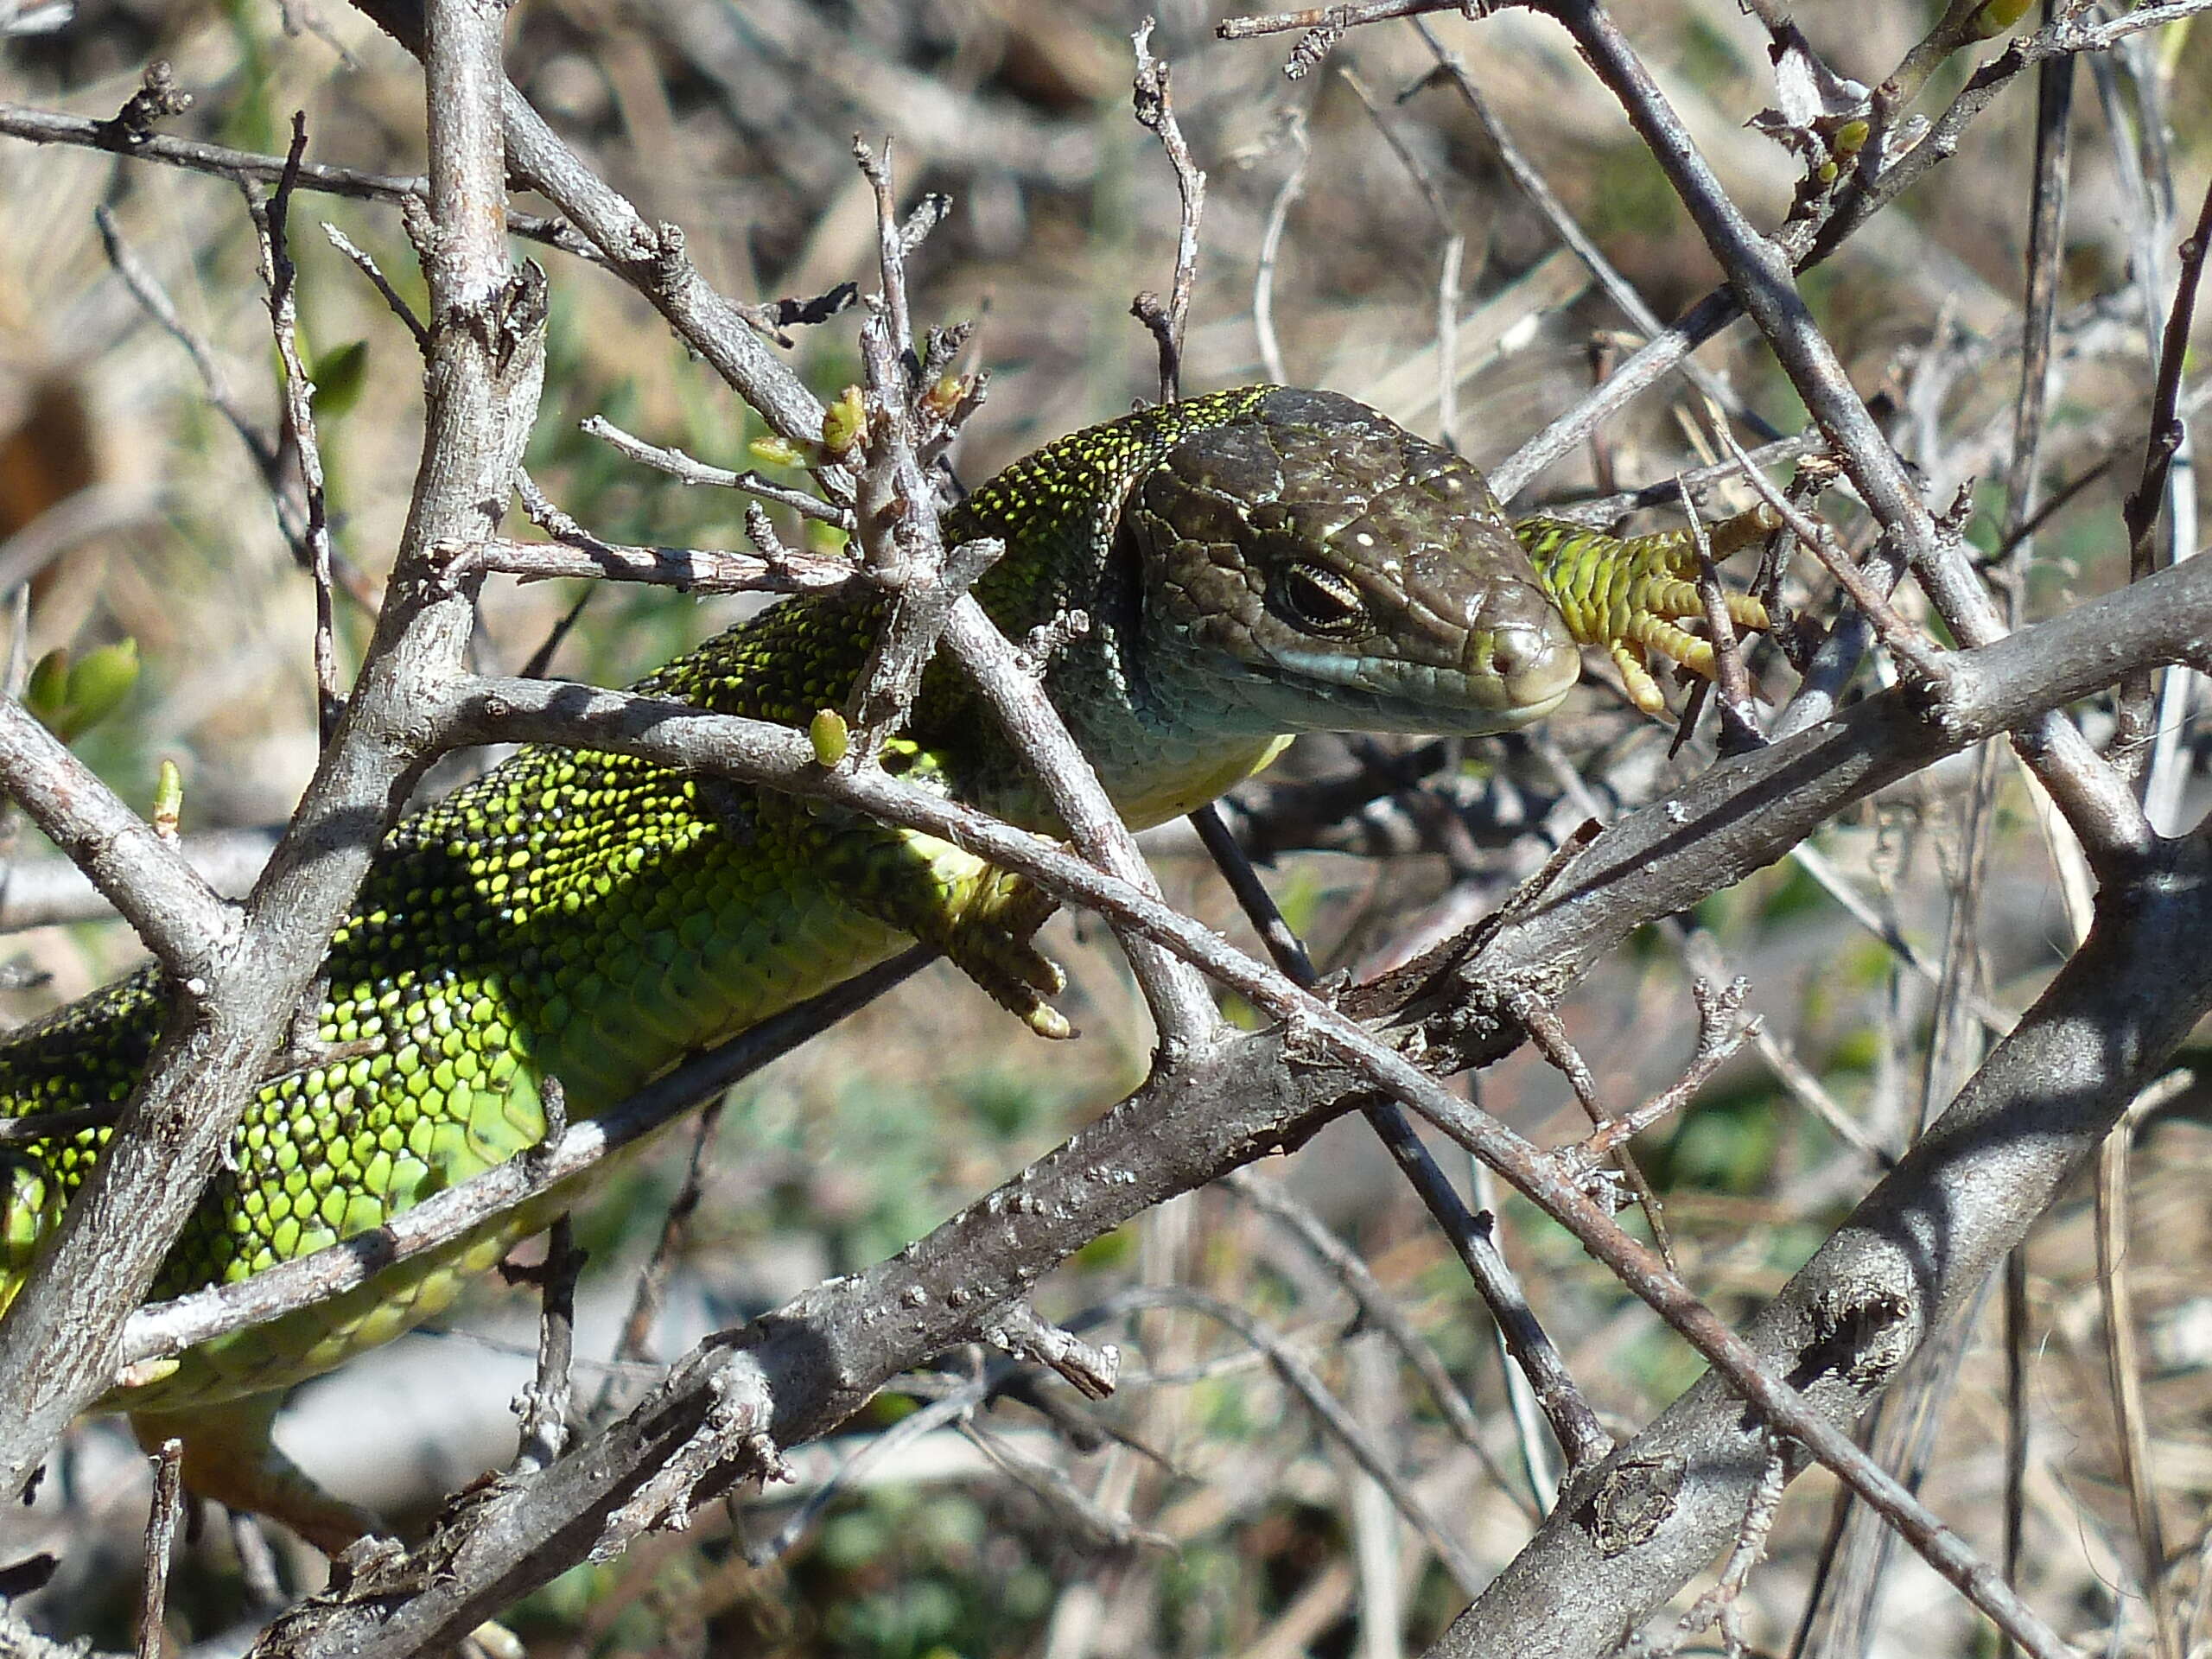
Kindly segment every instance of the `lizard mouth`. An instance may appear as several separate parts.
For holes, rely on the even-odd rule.
[[[1535,629],[1523,641],[1517,628],[1503,645],[1494,638],[1471,669],[1396,658],[1276,651],[1270,664],[1248,665],[1245,672],[1253,679],[1293,691],[1310,705],[1288,729],[1385,731],[1431,735],[1479,735],[1516,728],[1551,713],[1564,701],[1580,674],[1579,652]]]
[[[1281,686],[1303,687],[1318,705],[1307,725],[1327,729],[1372,729],[1438,734],[1478,734],[1517,728],[1548,715],[1560,705],[1580,676],[1580,651],[1556,625],[1510,619],[1469,631],[1456,662],[1447,663],[1383,652],[1272,647],[1264,662],[1249,664],[1247,671]]]

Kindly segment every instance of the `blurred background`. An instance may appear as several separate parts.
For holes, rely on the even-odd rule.
[[[1363,1126],[1344,1124],[1252,1179],[1324,1223],[1363,1262],[1461,1398],[1448,1410],[1347,1291],[1347,1279],[1249,1193],[1194,1196],[1103,1241],[1046,1284],[1039,1305],[1124,1351],[1124,1384],[1103,1407],[1048,1379],[977,1407],[974,1355],[950,1355],[796,1460],[796,1482],[535,1595],[508,1621],[533,1654],[750,1653],[882,1657],[1418,1653],[1469,1592],[1280,1370],[1219,1321],[1143,1304],[1147,1287],[1192,1286],[1243,1310],[1387,1449],[1399,1484],[1493,1571],[1526,1535],[1531,1476],[1484,1318],[1459,1268]],[[1178,207],[1166,162],[1129,114],[1130,34],[1141,14],[1105,0],[537,0],[513,13],[509,72],[554,125],[652,219],[681,225],[704,274],[746,299],[817,296],[873,278],[873,205],[850,158],[854,134],[892,140],[902,194],[953,205],[912,265],[917,317],[976,321],[970,365],[989,370],[956,461],[971,482],[1048,439],[1158,395],[1154,350],[1128,314],[1170,282]],[[134,640],[139,670],[118,705],[77,739],[79,752],[135,804],[172,760],[185,779],[183,830],[251,869],[255,837],[289,811],[315,759],[312,594],[229,408],[280,462],[279,394],[251,228],[237,188],[221,178],[0,138],[0,574],[19,599],[16,667],[60,649],[81,660]],[[1638,1147],[1688,1278],[1725,1314],[1740,1316],[1782,1281],[1971,1068],[1968,1007],[2018,1011],[2061,957],[2068,935],[2043,832],[2008,761],[1984,851],[1969,853],[1969,760],[1903,784],[1819,843],[1622,952],[1563,1012],[1614,1110],[1663,1089],[1688,1056],[1694,970],[1751,980],[1770,1037]],[[1187,390],[1267,378],[1268,315],[1283,377],[1364,398],[1492,463],[1565,409],[1634,343],[1630,327],[1513,184],[1496,139],[1402,23],[1358,31],[1294,81],[1281,73],[1294,35],[1224,44],[1222,7],[1163,0],[1154,48],[1210,191],[1185,367]],[[1143,1076],[1149,1034],[1100,930],[1056,923],[1078,1044],[1048,1049],[941,966],[676,1128],[578,1227],[593,1256],[583,1292],[578,1404],[603,1415],[705,1334],[923,1233],[1118,1098]],[[1710,721],[1679,754],[1593,672],[1569,711],[1527,737],[1466,745],[1302,742],[1231,817],[1277,859],[1269,880],[1325,968],[1369,972],[1480,916],[1594,807],[1622,810],[1704,765]],[[2126,572],[2118,504],[2133,484],[2151,386],[2137,275],[2171,253],[2204,185],[2212,48],[2189,24],[2137,37],[2077,74],[2062,299],[2042,495],[2079,486],[2041,529],[2024,589],[2030,615],[2108,588]],[[1980,507],[1967,533],[1994,549],[2018,376],[2019,304],[2033,152],[2032,76],[2022,76],[1965,132],[1955,156],[1805,279],[1803,291],[1929,498]],[[423,167],[420,77],[415,64],[334,0],[0,5],[0,94],[9,104],[111,117],[156,59],[194,105],[161,130],[264,154],[306,112],[311,160],[411,175]],[[754,465],[761,426],[621,283],[588,264],[530,245],[551,277],[550,359],[529,466],[559,504],[609,540],[741,547],[741,501],[643,469],[577,429],[593,414],[719,465]],[[2030,1250],[2026,1590],[2077,1642],[2150,1652],[2140,1554],[2119,1467],[2086,1191],[2039,1230]],[[420,359],[403,327],[320,226],[349,236],[419,306],[423,286],[390,205],[302,194],[291,216],[338,549],[340,664],[350,670],[398,534],[420,448]],[[419,1528],[448,1492],[512,1455],[509,1401],[529,1377],[536,1308],[529,1291],[488,1283],[438,1327],[306,1386],[281,1437],[343,1495]],[[2212,1159],[2202,1091],[2179,1088],[2139,1126],[2130,1260],[2177,1629],[2211,1629],[2198,1561],[2212,1486]],[[1431,20],[1498,124],[1662,319],[1707,292],[1718,271],[1656,167],[1563,36],[1515,12]],[[21,1607],[41,1629],[127,1644],[147,1499],[145,1467],[113,1421],[83,1426],[35,1503],[0,1517],[0,1563],[44,1549],[61,1564]],[[1731,0],[1630,0],[1618,16],[1732,193],[1762,225],[1789,211],[1802,164],[1745,124],[1777,100],[1764,33]],[[1690,1353],[1560,1234],[1505,1202],[1502,1234],[1562,1351],[1609,1427],[1637,1427],[1697,1373]],[[1986,1551],[1997,1548],[2005,1403],[1994,1324],[1938,1372],[1921,1431],[1927,1497]],[[198,1530],[172,1588],[175,1650],[238,1651],[271,1599],[314,1586],[320,1560],[215,1516]],[[133,963],[135,941],[109,921],[20,925],[52,852],[11,820],[1,1011],[15,1020],[71,999]],[[610,585],[554,658],[557,675],[620,685],[743,613],[746,603]],[[1826,1619],[1808,1652],[1980,1653],[1992,1638],[1905,1551],[1873,1574],[1879,1598],[1823,1592]],[[1522,510],[1666,479],[1714,457],[1677,379],[1544,474]],[[1751,1640],[1782,1652],[1807,1605],[1831,1523],[1832,1484],[1794,1487],[1744,1605]],[[1808,7],[1798,20],[1840,74],[1890,75],[1941,7]],[[487,592],[476,650],[486,668],[531,658],[579,592],[501,579]],[[1586,1128],[1564,1082],[1527,1053],[1480,1078],[1479,1098],[1553,1141]],[[1700,359],[1783,432],[1802,407],[1741,325]],[[1171,899],[1249,940],[1187,830],[1151,839]],[[797,333],[791,359],[823,396],[857,378],[853,313]],[[101,206],[200,349],[204,368],[119,280],[93,219]],[[1914,108],[1940,113],[1981,51],[1940,67]],[[1847,913],[1831,888],[1913,946],[1918,967]],[[1792,680],[1770,651],[1753,658],[1777,703]],[[1847,539],[1866,538],[1847,502],[1827,499]]]

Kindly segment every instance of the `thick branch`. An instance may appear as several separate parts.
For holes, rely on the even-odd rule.
[[[41,858],[10,865],[0,887],[0,933],[62,922],[112,918],[118,913],[79,865],[63,859]],[[250,828],[213,831],[183,837],[175,850],[216,895],[243,899],[261,871],[280,832],[274,829]]]
[[[543,279],[517,280],[504,256],[504,172],[499,141],[499,15],[462,0],[434,8],[429,101],[435,253],[429,264],[434,317],[424,454],[394,584],[346,716],[248,905],[244,929],[208,963],[204,994],[168,1029],[96,1168],[0,1324],[0,1396],[19,1408],[0,1421],[0,1494],[21,1491],[69,1420],[107,1389],[117,1371],[124,1319],[140,1302],[289,1023],[426,753],[422,709],[458,671],[474,609],[468,596],[423,576],[426,550],[440,540],[488,538],[505,505],[534,411],[542,370]]]

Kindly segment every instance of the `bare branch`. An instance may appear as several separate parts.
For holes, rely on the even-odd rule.
[[[312,387],[299,353],[296,334],[296,270],[289,253],[289,207],[308,141],[304,113],[296,113],[286,168],[272,197],[264,203],[255,185],[245,185],[247,200],[262,244],[264,283],[282,373],[288,430],[296,457],[305,504],[302,538],[316,600],[313,658],[318,696],[318,732],[322,746],[327,748],[343,710],[334,639],[332,553],[321,450],[312,406]]]
[[[1471,1591],[1484,1580],[1484,1571],[1453,1529],[1439,1518],[1405,1481],[1382,1448],[1333,1395],[1304,1360],[1262,1322],[1235,1304],[1185,1287],[1165,1286],[1136,1290],[1118,1300],[1122,1308],[1132,1311],[1145,1305],[1187,1308],[1218,1322],[1264,1356],[1281,1379],[1310,1410],[1324,1430],[1346,1449],[1363,1471],[1387,1493],[1402,1516],[1417,1529],[1465,1589]]]
[[[165,1649],[164,1627],[167,1586],[175,1537],[183,1510],[182,1443],[172,1438],[153,1450],[154,1488],[145,1536],[138,1649],[138,1659],[159,1659]]]
[[[384,299],[389,310],[407,327],[419,351],[427,357],[432,346],[429,330],[386,277],[374,258],[354,244],[341,230],[327,221],[321,226],[328,241],[356,265]]]
[[[1175,116],[1169,88],[1169,65],[1151,54],[1149,43],[1155,20],[1147,16],[1131,37],[1135,60],[1134,104],[1137,122],[1159,137],[1175,175],[1180,203],[1176,264],[1169,299],[1163,309],[1155,294],[1141,293],[1133,303],[1132,313],[1154,334],[1160,352],[1160,378],[1161,402],[1173,402],[1179,397],[1182,353],[1199,250],[1198,233],[1204,210],[1206,175],[1195,164]]]
[[[1090,1400],[1110,1398],[1120,1370],[1121,1351],[1115,1345],[1096,1346],[1041,1319],[1027,1302],[1016,1301],[1002,1311],[998,1323],[985,1332],[985,1339],[1016,1358],[1028,1360],[1053,1370]]]
[[[850,508],[836,506],[807,493],[775,482],[753,471],[734,471],[702,463],[676,448],[652,445],[595,415],[581,422],[581,429],[632,459],[651,466],[686,485],[721,486],[740,490],[788,507],[805,516],[849,531],[857,526]]]
[[[551,1465],[566,1449],[571,1438],[569,1422],[575,1328],[575,1296],[577,1278],[587,1255],[575,1246],[570,1218],[564,1213],[548,1230],[545,1259],[535,1268],[507,1270],[511,1281],[535,1281],[542,1296],[537,1373],[513,1404],[520,1418],[515,1471],[526,1473]],[[557,1078],[545,1081],[557,1089]]]
[[[0,1322],[0,1396],[25,1404],[0,1424],[0,1491],[21,1491],[65,1425],[110,1385],[118,1370],[123,1326],[188,1216],[363,877],[386,823],[397,814],[424,753],[425,715],[458,668],[474,613],[470,596],[424,580],[427,549],[441,540],[486,537],[505,505],[534,413],[543,365],[543,278],[513,274],[504,257],[505,175],[498,135],[499,22],[466,0],[435,0],[429,80],[435,251],[429,262],[434,338],[423,463],[395,580],[346,719],[249,904],[245,922],[205,926],[194,948],[205,984],[188,1017],[175,1017],[97,1166]],[[10,705],[0,710],[0,733],[23,741],[29,720]],[[72,806],[59,838],[74,851],[88,828]],[[96,857],[137,843],[125,825],[120,842],[102,836]],[[119,891],[110,893],[129,914],[137,900]]]
[[[1795,289],[1789,257],[1756,232],[1724,192],[1639,59],[1598,0],[1550,0],[1543,8],[1566,26],[1599,77],[1615,94],[1678,193],[1869,507],[1898,544],[1955,635],[1969,644],[1986,644],[2001,636],[2004,626],[1987,593],[1923,503]],[[2150,854],[2153,833],[2125,784],[2062,715],[2039,716],[2018,738],[2021,753],[2058,802],[2094,863],[2107,875]]]
[[[135,137],[124,151],[130,158],[198,172],[241,183],[278,184],[284,173],[287,159],[152,132]],[[300,188],[353,199],[388,201],[402,206],[427,200],[428,180],[422,176],[384,175],[342,166],[306,162],[299,172]],[[116,148],[108,139],[109,123],[0,102],[0,134],[39,144],[57,143],[105,150]],[[512,234],[588,259],[597,259],[596,251],[564,222],[543,216],[510,212],[506,229]]]
[[[617,545],[593,540],[588,546],[556,543],[490,540],[440,546],[452,580],[460,582],[495,570],[531,580],[600,579],[664,586],[700,594],[751,592],[787,594],[836,592],[867,579],[851,563],[840,559],[781,551],[772,558],[719,550]]]

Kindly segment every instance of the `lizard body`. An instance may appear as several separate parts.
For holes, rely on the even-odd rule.
[[[240,1278],[359,1232],[537,1142],[546,1132],[540,1084],[558,1077],[573,1116],[601,1111],[677,1061],[920,940],[940,947],[1005,1006],[1048,1033],[1058,973],[1028,944],[1042,909],[1025,890],[947,844],[766,791],[608,753],[532,747],[393,828],[329,954],[311,1044],[262,1087],[155,1287],[159,1297]],[[982,486],[946,516],[946,540],[998,535],[1008,550],[976,588],[993,619],[1015,639],[1083,613],[1050,661],[1046,686],[1117,804],[1138,827],[1186,811],[1251,772],[1301,729],[1493,733],[1548,713],[1575,680],[1579,641],[1639,663],[1643,645],[1688,658],[1694,552],[1680,537],[1622,543],[1551,524],[1522,530],[1546,559],[1541,579],[1475,468],[1342,397],[1258,386],[1141,412],[1052,443]],[[277,1514],[325,1548],[341,1548],[369,1523],[266,1456],[266,1428],[282,1390],[420,1322],[576,1196],[561,1190],[334,1300],[200,1346],[106,1397],[149,1437],[185,1433],[188,1480],[211,1497]],[[642,681],[639,691],[798,727],[845,700],[873,639],[882,601],[834,596],[787,600]],[[0,1043],[0,1117],[71,1109],[127,1096],[159,1033],[162,988],[149,969]],[[889,768],[1032,828],[1058,826],[963,677],[939,662],[884,760]],[[108,1131],[93,1128],[0,1152],[0,1308],[99,1155]]]

